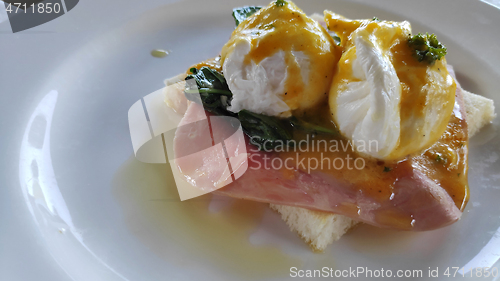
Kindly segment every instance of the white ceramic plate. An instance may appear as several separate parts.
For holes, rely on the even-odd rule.
[[[423,280],[429,279],[429,270],[439,269],[439,280],[443,279],[446,268],[465,267],[455,278],[489,280],[494,278],[470,278],[469,268],[500,266],[500,160],[500,139],[498,118],[471,141],[469,179],[471,194],[470,201],[460,221],[443,229],[422,233],[395,232],[366,226],[359,227],[332,245],[322,254],[315,254],[272,212],[262,204],[208,196],[180,203],[167,165],[141,163],[134,159],[127,124],[127,110],[136,100],[161,87],[164,79],[183,71],[190,65],[218,54],[234,27],[231,11],[234,6],[267,3],[260,1],[178,1],[145,1],[135,2],[114,1],[83,1],[67,15],[46,24],[18,34],[10,34],[6,22],[0,22],[2,78],[0,136],[3,152],[0,173],[1,184],[0,280],[230,280],[263,279],[283,280],[290,278],[290,268],[347,270],[363,266],[371,270],[422,270]],[[448,46],[447,61],[454,65],[464,89],[493,99],[500,105],[500,58],[498,54],[500,11],[491,5],[477,1],[454,0],[428,1],[369,0],[337,1],[296,1],[308,14],[329,9],[352,18],[377,18],[392,20],[410,20],[415,32],[433,32]],[[150,51],[157,48],[170,50],[172,54],[162,59],[151,57]]]

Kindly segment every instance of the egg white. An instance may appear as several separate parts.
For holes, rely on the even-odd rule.
[[[281,50],[271,56],[264,59],[257,64],[253,61],[249,64],[245,64],[245,57],[250,52],[251,44],[248,40],[238,40],[233,50],[226,58],[223,65],[223,70],[229,87],[233,95],[231,106],[227,109],[233,112],[238,112],[243,109],[257,113],[266,115],[287,117],[291,115],[291,110],[284,100],[285,92],[285,84],[288,77],[287,64],[285,60],[285,52]],[[292,52],[293,61],[301,70],[301,74],[304,84],[307,84],[307,79],[310,70],[308,57],[302,52]]]
[[[400,132],[400,116],[399,105],[401,97],[401,86],[396,72],[390,60],[384,53],[376,41],[365,34],[362,29],[352,35],[356,53],[356,57],[352,62],[352,74],[354,79],[359,81],[349,83],[337,94],[335,116],[339,129],[346,135],[357,142],[367,144],[375,142],[376,146],[365,146],[372,149],[367,149],[364,153],[379,158],[383,158],[389,155],[398,145]]]

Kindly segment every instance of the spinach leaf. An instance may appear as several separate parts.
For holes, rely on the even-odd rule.
[[[251,138],[253,142],[260,144],[262,149],[270,150],[279,145],[283,146],[287,146],[287,141],[292,140],[292,128],[288,120],[266,115],[254,113],[247,110],[240,110],[238,116],[244,132]]]
[[[200,99],[198,97],[198,92],[202,104],[205,110],[218,115],[235,116],[234,113],[227,111],[227,106],[229,105],[232,98],[232,93],[231,93],[224,77],[222,74],[208,67],[203,67],[198,70],[194,68],[190,69],[193,74],[188,75],[185,80],[187,81],[185,91],[185,95],[187,99],[195,102],[200,103]],[[191,82],[193,78],[196,83]]]
[[[339,133],[338,132],[325,127],[314,124],[301,120],[300,120],[295,117],[291,117],[289,120],[290,124],[293,128],[307,132],[317,134],[321,134],[336,135]]]
[[[242,7],[233,9],[233,13],[232,14],[235,21],[236,26],[237,26],[243,21],[250,16],[262,8],[261,6],[244,6],[246,7]]]
[[[260,148],[266,150],[270,150],[279,145],[282,146],[293,144],[293,142],[287,142],[293,139],[293,131],[294,129],[317,134],[338,134],[334,131],[293,117],[284,119],[278,117],[255,113],[247,110],[241,110],[237,114],[227,110],[232,98],[232,94],[223,75],[215,70],[205,67],[199,69],[193,68],[189,70],[193,73],[186,77],[186,82],[185,95],[187,99],[202,104],[205,110],[220,116],[229,116],[238,118],[245,134],[252,138],[253,142],[260,144]]]

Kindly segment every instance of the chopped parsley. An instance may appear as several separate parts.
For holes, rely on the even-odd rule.
[[[446,157],[441,157],[443,156],[438,154],[435,159],[436,162],[440,163],[447,164],[447,160],[448,161]]]
[[[233,9],[233,13],[232,14],[235,21],[236,26],[240,25],[239,24],[250,16],[259,11],[262,7],[260,6],[244,6],[246,7],[241,7]]]
[[[340,46],[341,44],[341,38],[338,36],[334,34],[330,34],[333,39],[333,41],[334,41],[336,45]]]
[[[287,4],[287,2],[283,0],[277,0],[275,3],[277,7],[282,7]]]
[[[384,172],[390,172],[392,169],[389,167],[384,167],[383,173]]]
[[[376,17],[374,17],[373,16],[372,21],[379,22],[380,22],[380,19]]]
[[[276,27],[272,24],[267,24],[263,26],[259,29],[262,29],[269,30]]]
[[[437,60],[439,60],[446,55],[447,51],[446,47],[438,41],[436,35],[434,34],[429,35],[427,32],[425,36],[423,34],[419,33],[408,40],[409,45],[414,51],[413,56],[420,62],[426,62],[431,65]]]

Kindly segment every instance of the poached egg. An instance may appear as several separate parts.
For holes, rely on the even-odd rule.
[[[395,22],[372,20],[349,20],[325,10],[325,20],[330,30],[336,32],[341,39],[343,54],[338,64],[338,70],[333,80],[329,95],[329,104],[332,118],[342,134],[356,145],[361,144],[364,149],[358,152],[383,160],[398,160],[427,149],[439,139],[445,131],[454,107],[456,86],[454,79],[448,73],[445,59],[436,60],[432,65],[416,60],[408,43],[412,31],[409,22]]]
[[[281,5],[276,2],[272,2],[239,24],[232,34],[230,39],[223,48],[221,54],[221,61],[224,75],[233,96],[229,110],[235,112],[245,109],[257,113],[282,117],[290,117],[294,111],[307,109],[326,99],[337,63],[341,54],[341,48],[334,43],[332,38],[320,24],[307,16],[290,0]]]

